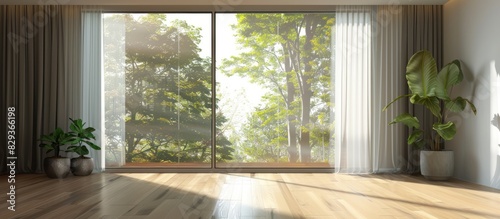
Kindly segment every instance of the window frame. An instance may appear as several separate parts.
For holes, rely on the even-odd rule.
[[[223,13],[335,13],[336,5],[274,5],[215,5],[191,5],[159,6],[143,5],[139,6],[125,5],[101,6],[102,14],[111,13],[176,13],[180,14],[199,13],[211,13],[211,70],[212,108],[211,137],[211,167],[164,167],[160,168],[154,167],[106,167],[104,162],[105,171],[113,173],[128,173],[132,172],[141,173],[331,173],[335,172],[335,166],[318,168],[316,167],[308,168],[296,168],[292,167],[288,168],[238,167],[233,168],[229,167],[217,167],[216,160],[216,118],[217,114],[216,105],[216,69],[217,65],[216,60],[216,15]]]

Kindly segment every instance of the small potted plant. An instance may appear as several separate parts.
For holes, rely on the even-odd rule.
[[[39,146],[44,148],[47,150],[47,154],[54,150],[55,156],[44,158],[44,170],[49,178],[54,178],[60,178],[59,179],[67,177],[70,171],[70,162],[69,158],[60,156],[61,147],[65,146],[67,144],[71,144],[74,140],[73,135],[67,133],[60,128],[56,128],[54,132],[46,135],[42,135],[40,139],[41,143]]]
[[[94,160],[90,157],[84,157],[89,154],[89,150],[87,146],[95,150],[101,150],[100,146],[96,145],[91,141],[96,139],[94,135],[95,128],[91,127],[84,127],[86,123],[83,123],[81,119],[74,120],[70,118],[71,122],[70,127],[70,135],[75,139],[72,141],[72,145],[67,148],[67,152],[74,152],[79,155],[79,157],[71,159],[71,171],[74,175],[81,176],[86,176],[91,174],[94,168]]]
[[[449,178],[453,175],[454,163],[454,158],[453,151],[448,151],[444,150],[444,141],[452,140],[456,133],[456,127],[453,121],[447,121],[446,117],[448,112],[462,112],[468,104],[475,115],[476,113],[476,107],[470,101],[462,97],[451,97],[451,91],[454,85],[458,84],[464,79],[459,60],[455,60],[443,67],[441,71],[438,73],[436,62],[432,55],[429,51],[419,51],[412,56],[407,65],[406,70],[406,75],[407,83],[411,92],[410,94],[400,96],[395,99],[384,108],[385,110],[393,103],[402,98],[409,98],[411,104],[422,105],[435,116],[436,122],[430,127],[422,127],[419,120],[408,113],[404,113],[396,117],[390,124],[401,123],[409,127],[412,131],[407,139],[407,143],[424,149],[420,153],[420,164],[421,174],[426,178],[432,180],[445,180]],[[432,134],[426,136],[424,129],[429,129]]]

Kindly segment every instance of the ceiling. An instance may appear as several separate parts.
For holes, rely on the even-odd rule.
[[[268,5],[440,5],[444,4],[449,0],[2,0],[1,5],[36,5],[40,4],[55,5],[59,4],[64,5],[197,5],[228,6],[261,5],[263,6]]]

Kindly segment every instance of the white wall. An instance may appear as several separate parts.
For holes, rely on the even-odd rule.
[[[463,67],[466,75],[463,83],[455,89],[454,94],[470,98],[477,107],[478,115],[474,116],[470,112],[466,113],[456,114],[449,118],[457,122],[458,130],[456,138],[447,144],[447,148],[455,151],[456,155],[455,166],[455,177],[464,180],[500,189],[500,128],[498,128],[500,119],[494,116],[500,114],[500,0],[450,0],[444,7],[444,58],[446,63],[454,59],[460,59],[463,63]]]

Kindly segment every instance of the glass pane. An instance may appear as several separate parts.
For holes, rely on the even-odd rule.
[[[287,167],[316,168],[329,168],[333,166],[334,101],[331,53],[332,32],[335,20],[334,14],[286,13],[246,13],[230,14],[216,14],[217,100],[217,122],[222,124],[220,132],[217,136],[217,153],[233,150],[232,159],[218,160],[217,167],[234,168],[246,167],[259,168]]]
[[[147,14],[109,13],[103,16],[103,58],[105,89],[104,100],[105,104],[106,167],[211,167],[211,123],[212,119],[211,64],[211,14],[170,14],[151,13]]]

